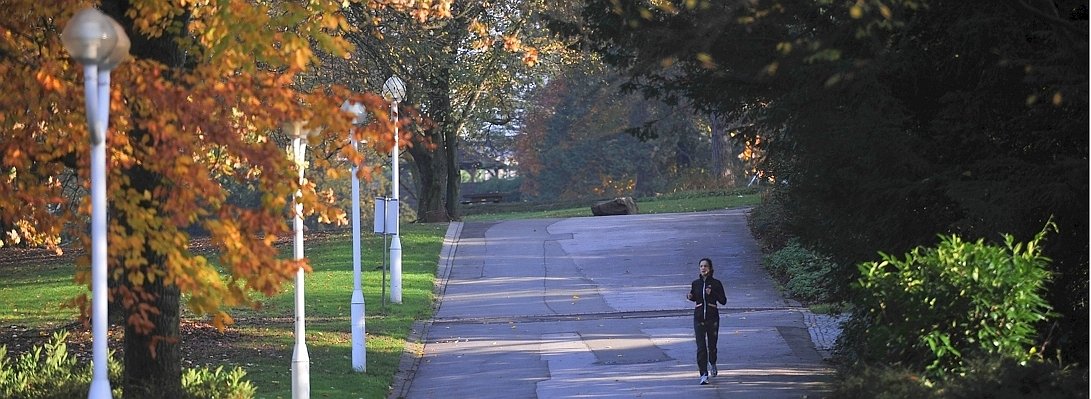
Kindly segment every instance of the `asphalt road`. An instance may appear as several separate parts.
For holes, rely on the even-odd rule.
[[[834,370],[820,356],[804,323],[803,309],[782,297],[760,265],[760,251],[747,229],[745,208],[711,212],[548,219],[452,224],[437,274],[439,308],[434,319],[417,327],[423,346],[410,351],[391,397],[424,398],[818,398],[828,395],[827,383]],[[724,282],[729,302],[721,313],[718,373],[710,385],[698,385],[691,303],[684,299],[690,281],[697,277],[698,259],[709,256],[714,262],[716,277]]]

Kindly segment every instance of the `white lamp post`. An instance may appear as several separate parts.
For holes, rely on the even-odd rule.
[[[388,215],[391,210],[397,219],[399,203],[399,148],[398,103],[405,99],[406,89],[404,83],[396,76],[391,76],[383,85],[382,94],[384,98],[391,102],[391,113],[394,124],[394,145],[392,149],[392,196],[391,201],[388,205]],[[394,230],[387,233],[392,235],[390,250],[391,286],[390,299],[392,303],[402,303],[402,253],[399,230],[399,221],[395,219],[393,224]]]
[[[353,369],[359,372],[366,372],[366,348],[365,305],[361,287],[361,266],[360,195],[359,179],[357,175],[358,168],[354,162],[351,169],[352,221],[353,290],[350,304],[352,347],[351,351]],[[362,104],[346,100],[342,105],[341,109],[354,115],[353,125],[364,124],[366,118],[366,110]],[[353,149],[357,149],[358,142],[354,131],[350,131],[349,139]]]
[[[108,358],[107,271],[106,259],[107,253],[106,231],[105,140],[107,132],[110,98],[109,88],[111,70],[128,57],[130,42],[124,30],[116,21],[94,8],[86,8],[76,13],[63,30],[61,37],[63,43],[72,58],[83,64],[86,114],[91,132],[91,191],[92,213],[91,233],[92,305],[93,371],[88,397],[92,399],[112,398],[107,367]]]
[[[295,342],[292,360],[292,399],[304,399],[309,398],[309,356],[305,341],[304,306],[304,270],[301,268],[297,270],[295,286]],[[289,156],[296,164],[299,175],[299,182],[301,186],[305,183],[304,174],[307,164],[304,158],[307,138],[318,133],[318,129],[304,129],[305,121],[295,121],[283,125],[283,130],[292,137],[292,142],[288,150]],[[303,206],[300,200],[303,192],[300,188],[294,199],[294,227],[295,231],[294,250],[294,259],[299,260],[304,258],[303,239]]]

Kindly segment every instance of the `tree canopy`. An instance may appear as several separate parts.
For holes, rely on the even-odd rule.
[[[720,116],[746,114],[752,121],[737,138],[760,139],[765,157],[761,172],[777,181],[770,199],[783,205],[785,228],[810,246],[831,254],[847,265],[875,258],[877,252],[896,253],[935,242],[938,233],[999,240],[1005,232],[1027,240],[1053,216],[1060,233],[1048,241],[1046,255],[1053,259],[1050,301],[1062,315],[1060,334],[1048,339],[1066,354],[1086,360],[1088,255],[1088,178],[1087,3],[1078,1],[1032,2],[1016,0],[987,6],[961,1],[874,0],[850,2],[767,0],[745,2],[588,0],[583,11],[583,23],[554,22],[554,30],[578,39],[581,46],[601,54],[606,62],[624,69],[629,78],[627,89],[668,100],[686,98]],[[838,280],[844,288],[854,279],[855,268],[843,267]]]
[[[328,223],[345,223],[345,213],[333,205],[331,190],[296,181],[296,165],[285,155],[282,123],[299,120],[322,132],[309,140],[322,153],[340,153],[348,160],[362,164],[362,155],[344,144],[352,117],[338,109],[342,101],[351,97],[367,104],[372,124],[357,133],[375,145],[388,147],[391,127],[384,102],[377,95],[359,95],[337,86],[302,87],[299,76],[317,65],[319,53],[345,55],[352,47],[341,35],[352,29],[341,11],[347,1],[282,2],[170,2],[141,0],[103,2],[97,6],[120,23],[132,40],[131,59],[114,70],[107,161],[110,295],[126,322],[126,395],[134,397],[172,397],[180,392],[177,337],[180,297],[185,294],[190,311],[210,315],[219,327],[231,321],[225,309],[251,303],[249,292],[276,294],[305,262],[279,258],[274,243],[288,232],[289,200],[298,190],[306,213]],[[61,249],[61,237],[74,237],[89,247],[85,221],[91,209],[87,198],[74,204],[64,199],[66,187],[78,195],[88,188],[89,137],[83,104],[81,69],[62,47],[59,33],[77,9],[90,5],[84,2],[30,2],[8,2],[0,23],[0,88],[7,94],[0,99],[0,150],[5,182],[0,185],[0,225],[5,246],[23,243]],[[396,10],[420,21],[446,16],[451,2],[367,1],[364,6]],[[189,249],[190,228],[197,226],[210,233],[218,247],[222,274],[209,259]],[[260,194],[260,203],[247,205],[228,201],[228,182],[253,186]],[[76,281],[89,284],[88,258],[80,258]],[[310,158],[311,169],[328,167],[329,158]],[[65,187],[71,176],[76,176],[77,185]]]

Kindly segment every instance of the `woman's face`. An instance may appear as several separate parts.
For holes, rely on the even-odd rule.
[[[711,268],[708,262],[706,261],[701,261],[699,265],[699,271],[701,276],[706,276],[710,273]]]

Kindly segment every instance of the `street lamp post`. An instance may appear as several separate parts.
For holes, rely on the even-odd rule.
[[[309,356],[305,341],[304,306],[304,271],[301,266],[297,271],[295,285],[295,341],[292,360],[292,399],[309,399]],[[304,129],[305,121],[295,121],[283,125],[283,130],[293,138],[288,150],[290,159],[294,161],[298,170],[300,189],[296,193],[294,200],[294,260],[300,260],[304,258],[303,237],[303,222],[302,187],[305,183],[304,172],[307,165],[304,158],[307,138],[318,133],[317,129]]]
[[[393,207],[393,215],[397,219],[399,203],[399,147],[398,104],[405,98],[406,90],[405,86],[401,79],[396,76],[391,76],[383,85],[382,94],[384,98],[391,102],[391,113],[394,124],[394,145],[392,149],[392,179],[392,197],[388,207]],[[392,303],[402,303],[402,252],[398,219],[393,222],[394,230],[387,233],[392,235],[390,247],[391,286],[390,298]]]
[[[359,372],[366,372],[366,347],[365,304],[361,286],[361,265],[360,194],[359,179],[357,175],[358,169],[357,165],[353,163],[351,169],[352,223],[353,289],[350,306],[352,345],[351,353],[353,369]],[[353,125],[363,124],[366,119],[366,110],[362,104],[346,100],[342,105],[341,109],[354,115]],[[358,140],[354,129],[348,136],[353,149],[357,149]]]
[[[92,399],[111,398],[112,394],[108,377],[107,278],[106,205],[105,164],[106,159],[105,144],[109,116],[110,94],[110,73],[117,65],[128,57],[130,42],[124,30],[116,21],[94,8],[86,8],[76,13],[63,30],[61,37],[63,44],[72,57],[84,65],[84,84],[86,113],[90,129],[91,153],[91,191],[92,213],[91,232],[92,306],[93,372],[88,397]]]

